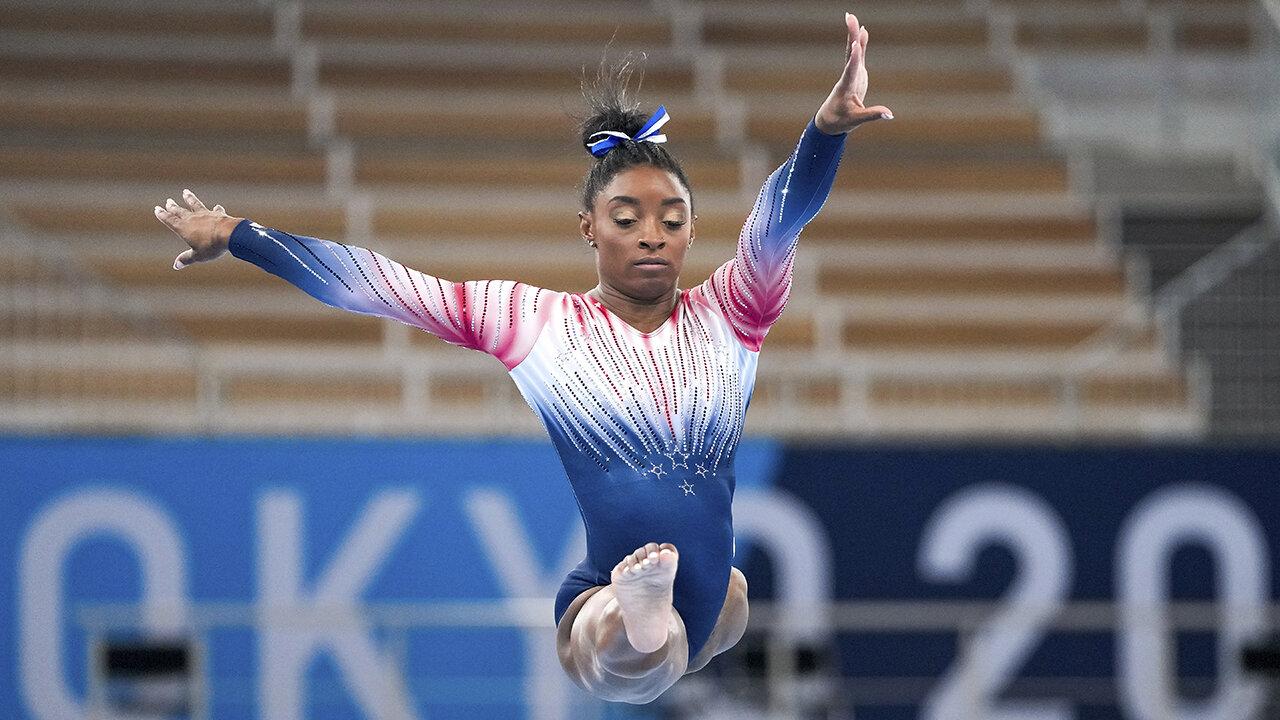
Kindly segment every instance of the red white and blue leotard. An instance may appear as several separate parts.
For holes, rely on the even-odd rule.
[[[588,555],[563,583],[556,601],[556,621],[581,591],[610,582],[610,570],[627,554],[649,542],[671,542],[681,552],[673,602],[685,623],[691,659],[702,647],[714,626],[726,594],[734,549],[731,510],[734,482],[733,458],[754,384],[759,346],[787,300],[798,233],[825,203],[843,151],[844,137],[823,135],[811,121],[791,157],[768,178],[742,230],[735,255],[700,286],[683,292],[670,318],[653,333],[640,333],[586,295],[551,291],[509,281],[450,282],[412,270],[367,249],[278,232],[244,220],[231,235],[230,250],[236,256],[285,279],[324,303],[354,312],[392,318],[430,332],[448,342],[491,354],[503,362],[525,399],[542,420],[560,456],[586,526]]]

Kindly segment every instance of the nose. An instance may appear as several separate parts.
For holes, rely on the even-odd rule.
[[[645,223],[645,232],[641,234],[639,241],[640,246],[646,250],[653,251],[661,249],[665,247],[666,243],[660,223],[656,222]]]

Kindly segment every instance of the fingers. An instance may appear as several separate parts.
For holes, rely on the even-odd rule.
[[[195,262],[195,253],[194,249],[188,249],[178,255],[174,262],[173,267],[174,270],[180,270],[187,266]]]
[[[856,18],[850,13],[845,14],[846,27],[848,33],[846,43],[846,54],[845,52],[846,61],[850,58],[856,38],[854,27],[856,23]]]
[[[869,38],[868,30],[864,27],[850,27],[849,51],[847,56],[848,66],[855,71],[861,66],[865,66],[865,59],[866,49]]]
[[[853,14],[845,12],[845,17],[847,33],[846,50],[845,56],[847,61],[852,57],[853,53],[859,49],[860,39],[860,26],[856,17]]]
[[[179,218],[172,212],[168,208],[167,202],[165,207],[157,205],[154,209],[154,213],[158,220],[171,229],[176,231],[175,224]]]
[[[847,54],[855,49],[865,52],[869,37],[868,31],[866,27],[861,25],[854,14],[846,13],[846,23],[848,32],[847,49]]]
[[[154,211],[157,218],[172,230],[177,232],[179,224],[188,219],[195,213],[212,213],[222,215],[227,215],[225,208],[220,204],[215,205],[210,211],[191,190],[183,190],[182,196],[187,204],[186,208],[172,198],[167,198],[163,206],[155,206]]]
[[[893,120],[894,116],[891,110],[885,106],[873,106],[864,110],[863,113],[866,118],[865,122],[877,120]]]
[[[841,74],[827,99],[819,109],[814,118],[819,130],[830,135],[837,135],[846,133],[866,122],[893,118],[893,112],[883,106],[866,107],[863,103],[868,89],[868,75],[865,64],[865,54],[869,39],[869,32],[852,13],[846,13],[845,17],[848,34],[846,46],[846,60]]]
[[[174,220],[181,220],[188,214],[193,212],[213,212],[226,214],[222,205],[215,205],[214,209],[210,211],[196,195],[188,189],[183,189],[182,196],[188,207],[184,207],[172,198],[168,198],[163,207],[157,206],[156,211],[157,217],[167,224]]]
[[[164,204],[155,206],[154,213],[157,219],[186,242],[190,245],[192,243],[183,232],[195,212],[209,212],[198,198],[189,190],[183,190],[182,197],[187,204],[186,208],[172,198],[167,198]],[[197,261],[195,248],[191,248],[178,255],[173,264],[174,270],[179,270]]]
[[[208,209],[205,206],[193,192],[188,189],[184,189],[182,194],[190,209],[194,211],[203,211]]]

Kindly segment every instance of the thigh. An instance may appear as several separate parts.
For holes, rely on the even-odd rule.
[[[559,621],[557,625],[556,642],[558,655],[563,668],[572,677],[577,677],[576,661],[571,650],[571,639],[573,626],[583,607],[591,597],[608,587],[606,586],[595,586],[583,591],[571,602]]]
[[[706,643],[694,658],[690,660],[687,672],[694,672],[706,666],[714,656],[732,648],[743,636],[748,620],[747,582],[744,574],[736,568],[731,568],[731,577],[724,604],[718,617],[714,628]]]

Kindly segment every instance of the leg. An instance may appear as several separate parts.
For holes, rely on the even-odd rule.
[[[683,621],[670,603],[679,554],[672,545],[651,543],[628,556],[613,569],[610,585],[591,589],[583,593],[569,606],[558,627],[557,642],[561,663],[569,677],[587,691],[606,700],[639,704],[653,701],[680,678],[688,667],[688,645]]]
[[[725,601],[709,639],[697,655],[690,661],[687,672],[695,672],[706,666],[713,657],[735,646],[741,639],[746,630],[748,619],[747,581],[743,573],[736,568],[731,568],[731,578]]]

